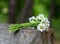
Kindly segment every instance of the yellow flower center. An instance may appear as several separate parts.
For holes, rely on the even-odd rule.
[[[43,29],[43,26],[40,26],[40,29]]]

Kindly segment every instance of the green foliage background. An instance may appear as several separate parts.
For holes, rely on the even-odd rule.
[[[8,9],[8,0],[0,0],[0,23],[4,23],[7,22],[8,17],[8,13],[7,12],[9,11],[5,10],[2,9],[6,8]],[[6,13],[5,14],[5,12],[6,12]]]
[[[50,13],[50,9],[51,1],[53,0],[34,0],[33,11],[33,15],[35,16],[41,13],[45,14],[46,17],[48,17]],[[56,40],[60,40],[60,1],[58,0],[56,0],[56,7],[57,5],[55,15],[52,23],[52,27],[53,27],[55,31],[55,36],[56,34],[55,38],[56,36]],[[9,0],[0,0],[0,23],[7,23],[8,19],[8,12]],[[25,1],[26,0],[18,0],[17,3],[17,7],[16,11],[17,17],[22,8]],[[4,11],[4,8],[8,8],[6,9]],[[2,10],[3,10],[3,11],[2,12]],[[5,14],[5,12],[6,12],[6,13]]]

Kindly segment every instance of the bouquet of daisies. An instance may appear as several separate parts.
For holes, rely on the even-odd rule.
[[[28,23],[18,24],[11,24],[9,27],[10,30],[14,32],[19,29],[24,28],[31,27],[35,28],[40,31],[42,32],[46,30],[48,30],[49,26],[50,26],[50,22],[49,22],[48,18],[44,17],[44,15],[43,14],[39,14],[39,15],[35,17],[36,16],[33,16],[29,18],[29,22]]]
[[[36,22],[36,21],[40,23],[36,25],[38,26],[36,26],[38,31],[39,29],[42,33],[44,30],[48,30],[48,29],[50,25],[50,23],[47,17],[46,19],[43,14],[39,14],[39,15],[35,17],[36,16],[31,16],[33,17],[29,18],[29,22]]]

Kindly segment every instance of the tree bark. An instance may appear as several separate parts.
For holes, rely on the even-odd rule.
[[[32,12],[33,0],[26,0],[21,12],[21,13],[18,19],[18,23],[22,23],[27,21],[25,20],[30,17]]]
[[[9,16],[8,23],[15,23],[16,21],[15,15],[16,13],[16,0],[9,0]]]
[[[53,33],[54,30],[53,29],[49,29],[49,31],[45,32],[46,31],[42,32],[38,31],[34,29],[30,28],[21,29],[17,34],[13,34],[15,33],[9,31],[8,26],[9,28],[9,24],[0,24],[0,44],[54,44],[54,31]]]

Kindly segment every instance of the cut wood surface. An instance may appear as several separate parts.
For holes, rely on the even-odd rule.
[[[42,32],[42,33],[39,31],[35,30],[31,28],[29,28],[21,29],[18,33],[14,34],[13,32],[10,32],[8,28],[10,26],[7,24],[0,24],[0,44],[53,44],[54,40],[53,30],[51,29],[50,28],[48,32]]]

